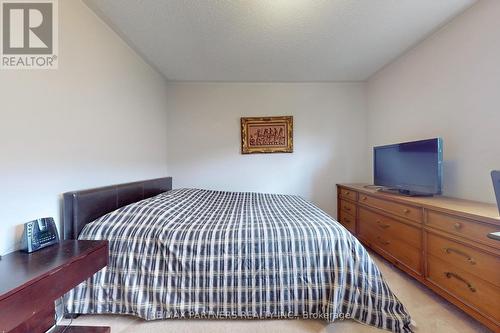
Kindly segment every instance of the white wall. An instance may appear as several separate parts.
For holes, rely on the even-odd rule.
[[[366,137],[366,109],[363,83],[181,83],[168,85],[168,150],[169,172],[174,179],[175,187],[194,187],[225,190],[299,194],[313,201],[329,213],[336,214],[335,183],[366,180],[367,170]],[[274,115],[294,115],[294,153],[241,155],[240,141],[240,116],[269,116]]]
[[[370,79],[367,86],[369,113],[369,146],[439,136],[444,138],[444,191],[446,195],[476,200],[494,202],[494,197],[489,172],[493,169],[500,169],[500,0],[482,0],[461,15],[439,31]]]
[[[166,176],[166,100],[164,79],[146,64],[81,2],[64,0],[59,2],[60,57],[58,70],[48,71],[0,71],[0,170],[2,189],[0,193],[0,253],[10,252],[20,238],[21,224],[32,219],[45,216],[53,216],[60,222],[60,194],[66,191],[162,176]]]

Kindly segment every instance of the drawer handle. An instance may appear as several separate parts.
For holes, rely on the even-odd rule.
[[[472,285],[472,284],[457,274],[452,272],[444,272],[445,276],[449,279],[453,278],[452,277],[466,284],[467,286],[471,292],[476,292],[476,290]]]
[[[344,193],[345,195],[349,195],[350,193],[350,191],[345,191]]]
[[[388,224],[381,224],[383,223],[379,220],[378,220],[375,222],[379,225],[378,226],[384,229],[388,228],[389,227],[391,226]]]
[[[410,209],[406,208],[406,210],[405,208],[403,212],[405,213],[403,214],[409,214],[411,212]]]
[[[475,265],[476,263],[474,259],[472,257],[465,253],[459,250],[452,248],[444,248],[443,250],[448,254],[455,253],[458,255],[465,257],[467,260],[471,265]]]
[[[366,195],[365,197],[364,195],[362,198],[363,201],[366,201],[367,199]]]
[[[456,230],[460,230],[462,226],[460,222],[459,224],[458,222],[454,224],[454,229]]]
[[[384,245],[389,245],[390,243],[390,242],[386,240],[382,240],[381,237],[377,236],[377,241],[378,239],[380,243]]]
[[[347,206],[344,206],[344,209],[347,211],[351,211],[351,208]]]

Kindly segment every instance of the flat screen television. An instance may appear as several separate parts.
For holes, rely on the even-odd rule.
[[[442,190],[442,161],[443,157],[442,138],[435,138],[424,140],[374,147],[374,184],[388,190],[393,190],[405,195],[416,195],[429,196],[441,194]]]

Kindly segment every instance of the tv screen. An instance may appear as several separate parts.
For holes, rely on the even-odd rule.
[[[399,190],[401,193],[413,195],[428,195],[441,194],[442,170],[442,138],[431,139],[390,145],[374,147],[374,185],[381,186],[395,190]]]

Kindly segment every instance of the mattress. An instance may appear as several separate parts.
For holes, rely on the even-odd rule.
[[[190,189],[177,189],[128,205],[110,213],[85,226],[78,238],[86,240],[109,240],[109,265],[65,295],[65,308],[67,313],[88,314],[127,314],[150,320],[172,318],[240,318],[270,319],[301,318],[331,321],[349,319],[395,332],[410,332],[410,317],[407,310],[390,289],[364,247],[341,225],[317,207],[299,196]]]

